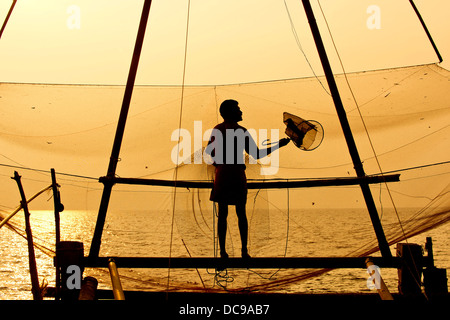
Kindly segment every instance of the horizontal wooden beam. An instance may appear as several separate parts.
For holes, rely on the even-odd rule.
[[[205,258],[201,257],[191,258],[176,257],[172,258],[160,257],[113,257],[117,267],[118,268],[183,268],[187,269],[194,268],[215,268],[219,269],[232,268],[278,269],[305,268],[327,268],[331,269],[338,268],[366,268],[365,260],[369,257],[286,257],[257,257],[248,259],[236,258],[220,259],[222,258]],[[401,258],[394,258],[387,260],[381,257],[370,257],[374,264],[382,268],[397,268],[401,266]],[[86,267],[100,267],[104,268],[108,267],[108,262],[112,257],[99,257],[93,259],[86,257],[84,262]]]
[[[283,181],[276,180],[260,181],[249,181],[247,184],[248,189],[274,189],[297,188],[319,187],[336,186],[344,186],[366,184],[372,184],[388,182],[398,182],[401,174],[393,174],[391,175],[379,175],[367,176],[363,178],[353,177],[314,179],[293,180]],[[212,188],[213,183],[209,181],[177,180],[179,181],[169,180],[134,178],[104,177],[100,177],[99,181],[106,184],[146,185],[187,188],[209,189]]]

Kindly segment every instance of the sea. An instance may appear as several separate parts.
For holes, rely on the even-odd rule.
[[[345,256],[356,252],[368,243],[375,242],[374,233],[367,211],[363,209],[296,209],[282,215],[264,217],[263,223],[249,214],[249,251],[252,256],[283,257]],[[217,239],[215,235],[215,217],[211,217],[211,223],[196,221],[196,229],[190,228],[188,219],[179,219],[171,212],[141,211],[109,212],[104,230],[100,256],[151,256],[160,257],[213,256],[217,254]],[[219,273],[215,270],[135,269],[119,269],[125,290],[140,290],[159,291],[169,290],[182,291],[215,290],[219,292],[246,290],[253,288],[264,291],[264,286],[278,280],[293,279],[298,275],[308,274],[309,270],[268,270],[234,269]],[[32,300],[27,242],[24,237],[3,226],[0,230],[0,300]],[[363,293],[376,292],[368,287],[368,274],[365,268],[331,270],[318,276],[306,276],[302,281],[293,281],[276,288],[276,292],[299,293]],[[82,241],[87,256],[97,217],[96,212],[62,211],[61,216],[61,241]],[[435,263],[437,267],[450,270],[450,224],[447,223],[408,239],[408,243],[416,243],[423,246],[427,237],[432,237]],[[34,242],[53,249],[55,238],[54,213],[49,211],[34,211],[30,214]],[[52,257],[36,248],[35,252],[39,281],[43,286],[55,286],[55,270]],[[235,215],[229,212],[227,246],[230,256],[240,256],[240,241]],[[111,282],[107,269],[86,269],[84,275],[94,276],[99,282],[99,288],[111,290]],[[397,269],[382,268],[379,272],[391,293],[398,292]],[[23,223],[23,213],[19,212],[14,219],[17,224]],[[394,256],[397,250],[394,244],[391,249]],[[397,218],[390,212],[393,224]],[[411,214],[416,209],[408,209]],[[385,217],[389,216],[388,212],[384,212]],[[372,255],[379,256],[379,252]]]

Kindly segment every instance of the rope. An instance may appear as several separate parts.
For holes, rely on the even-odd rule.
[[[185,79],[186,73],[187,55],[189,30],[190,10],[191,2],[192,1],[188,0],[187,9],[186,29],[185,40],[184,54],[183,69],[182,81],[181,92],[180,111],[178,128],[179,132],[181,130],[184,99]],[[167,283],[167,289],[169,292],[170,282],[170,268],[172,252],[174,227],[175,217],[176,197],[177,191],[176,185],[178,174],[179,149],[180,147],[180,136],[178,137],[177,152],[177,164],[175,168],[174,177],[175,185],[173,199],[172,217],[171,230],[170,242],[169,251],[169,261]]]
[[[291,16],[290,13],[289,9],[287,5],[286,0],[284,0],[284,3],[287,14],[290,22],[291,28],[291,30],[293,34],[298,47],[302,53],[308,65],[314,76],[320,84],[325,92],[329,95],[331,96],[330,92],[328,91],[322,82],[318,77],[313,68],[301,45],[296,29]]]
[[[20,169],[33,171],[36,172],[46,173],[47,174],[51,172],[48,170],[38,169],[22,166],[17,166],[4,164],[0,164],[0,166],[5,167]],[[94,180],[98,181],[98,178],[96,178],[88,176],[65,173],[62,173],[58,172],[58,175],[85,179]]]
[[[318,4],[326,25],[329,34],[340,64],[342,68],[344,77],[351,94],[353,100],[356,106],[370,145],[372,151],[377,164],[379,170],[382,176],[384,176],[384,174],[371,138],[362,114],[358,103],[352,88],[350,84],[342,61],[332,34],[327,20],[319,0],[317,0]],[[386,181],[384,183],[387,191],[395,213],[404,238],[407,244],[408,242],[407,237],[396,206],[392,194],[388,185]],[[413,259],[414,266],[417,272],[418,269]],[[421,283],[417,283],[420,287]]]

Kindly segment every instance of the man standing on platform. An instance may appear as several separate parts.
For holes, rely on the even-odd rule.
[[[244,161],[244,150],[255,159],[259,159],[288,144],[291,139],[285,138],[281,139],[277,144],[265,149],[260,150],[247,130],[237,123],[242,120],[242,112],[236,100],[226,100],[222,102],[219,110],[224,121],[214,128],[205,151],[214,159],[215,173],[214,183],[211,193],[210,200],[218,203],[218,233],[221,258],[228,258],[225,245],[226,241],[228,206],[235,205],[237,215],[242,247],[242,258],[250,258],[247,247],[248,233],[248,224],[246,214],[247,190],[247,181],[245,171],[246,167]]]

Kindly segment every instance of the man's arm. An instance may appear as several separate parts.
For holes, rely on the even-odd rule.
[[[273,145],[265,149],[259,149],[255,142],[251,136],[250,134],[246,134],[245,145],[245,151],[255,159],[259,159],[264,157],[284,146],[288,144],[290,140],[291,139],[287,138],[280,139],[276,145]]]

